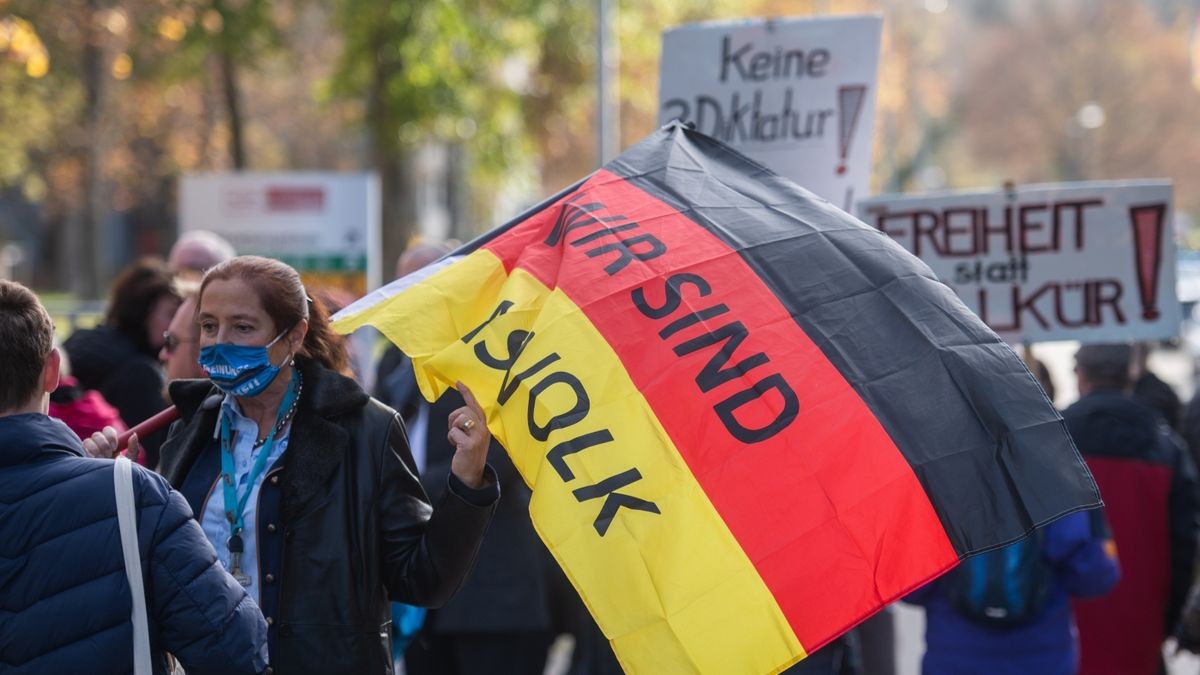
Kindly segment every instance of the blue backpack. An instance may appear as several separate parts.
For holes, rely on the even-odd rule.
[[[968,619],[996,628],[1010,628],[1032,620],[1039,615],[1046,603],[1053,577],[1053,570],[1043,557],[1045,535],[1039,529],[1029,536],[1005,547],[968,558],[943,578],[943,588],[953,608]]]

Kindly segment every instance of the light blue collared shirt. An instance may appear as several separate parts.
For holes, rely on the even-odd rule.
[[[259,594],[258,541],[256,535],[256,516],[258,496],[262,484],[271,468],[284,453],[289,441],[291,426],[290,422],[277,436],[270,448],[265,470],[255,481],[245,508],[242,538],[245,544],[240,563],[242,573],[252,580],[246,591],[257,602],[261,602]],[[236,480],[239,494],[244,490],[255,459],[265,448],[252,449],[259,432],[257,424],[243,415],[234,397],[226,394],[221,409],[221,414],[230,420],[233,437],[233,450]],[[230,524],[225,514],[224,490],[220,486],[221,478],[218,474],[217,482],[206,504],[201,522],[204,533],[217,552],[220,562],[226,570],[230,569],[230,556],[227,543],[230,536]]]

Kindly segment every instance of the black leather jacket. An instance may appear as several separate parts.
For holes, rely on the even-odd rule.
[[[444,493],[434,510],[414,474],[403,426],[396,412],[366,395],[354,381],[300,358],[296,361],[305,383],[281,468],[271,470],[274,480],[265,481],[259,504],[269,499],[268,482],[277,490],[282,548],[276,600],[269,603],[264,589],[263,605],[273,604],[270,632],[270,660],[273,673],[391,673],[392,667],[389,634],[389,599],[422,606],[439,607],[452,596],[471,567],[499,495],[490,466],[491,485],[475,492],[460,483]],[[201,407],[204,400],[218,391],[206,380],[174,381],[169,392],[183,414],[162,446],[161,472],[179,490],[192,472],[213,465],[211,454],[220,452],[212,440],[219,407]]]

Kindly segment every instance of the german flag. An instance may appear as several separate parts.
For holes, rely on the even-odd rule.
[[[413,359],[422,393],[432,401],[457,379],[467,383],[487,409],[488,423],[533,491],[530,512],[539,534],[572,580],[629,673],[771,673],[781,671],[882,607],[954,566],[965,556],[1007,544],[1061,515],[1100,505],[1098,491],[1057,414],[1019,357],[962,304],[925,266],[884,235],[707,136],[672,123],[581,182],[427,268],[370,294],[338,315],[335,326],[344,332],[374,324]]]

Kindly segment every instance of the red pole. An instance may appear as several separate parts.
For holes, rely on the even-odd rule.
[[[132,435],[136,434],[141,438],[165,428],[171,423],[179,418],[180,414],[176,406],[172,405],[140,423],[118,436],[117,443],[117,451],[121,452],[125,450]]]

